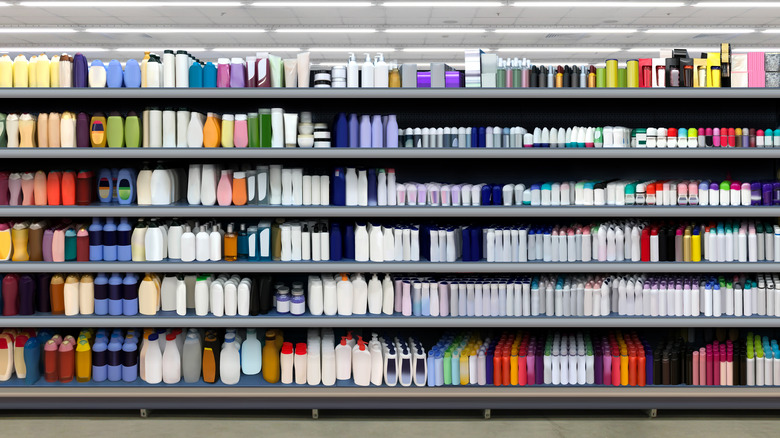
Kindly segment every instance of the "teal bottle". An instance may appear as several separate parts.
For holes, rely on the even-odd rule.
[[[203,88],[203,82],[204,69],[202,65],[198,62],[193,62],[188,71],[189,77],[189,88]]]

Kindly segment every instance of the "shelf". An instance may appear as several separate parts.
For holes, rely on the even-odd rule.
[[[677,262],[561,262],[535,262],[517,263],[503,262],[497,263],[475,262],[432,263],[427,261],[419,262],[391,262],[383,263],[361,262],[253,262],[246,261],[228,262],[184,262],[165,261],[157,262],[0,262],[0,273],[71,272],[146,272],[169,273],[195,273],[210,272],[251,273],[374,272],[401,273],[417,272],[432,273],[567,273],[617,272],[676,273],[757,273],[780,272],[780,263],[768,262],[741,263],[737,262],[724,263],[710,262],[689,263]]]
[[[722,217],[780,217],[780,206],[723,207],[713,206],[601,206],[597,207],[577,206],[534,207],[526,206],[433,207],[427,206],[381,207],[300,206],[197,206],[193,205],[147,206],[106,204],[95,204],[88,206],[2,206],[2,217],[83,217],[90,216],[111,217],[116,216],[149,217],[220,217],[243,218],[282,217],[313,218],[342,217],[399,218],[455,217],[470,218],[502,218],[559,217],[563,218],[580,217],[703,217],[707,218]]]
[[[392,89],[326,89],[304,88],[186,88],[144,88],[122,89],[57,88],[53,89],[17,88],[0,89],[0,98],[7,99],[178,99],[186,98],[195,99],[392,99],[552,99],[686,99],[694,98],[713,99],[777,99],[780,95],[780,90],[768,88],[674,88],[661,89],[639,88],[628,89],[545,88],[493,89],[488,88]]]
[[[3,327],[24,328],[63,328],[104,327],[121,328],[156,327],[165,328],[170,327],[237,328],[241,327],[290,328],[326,327],[339,328],[367,327],[390,328],[512,328],[623,328],[665,327],[776,328],[780,327],[780,317],[763,316],[741,317],[728,316],[716,317],[632,317],[615,315],[603,317],[436,317],[389,315],[341,316],[281,315],[273,311],[267,315],[251,316],[196,316],[191,309],[186,316],[179,316],[172,312],[160,312],[154,316],[105,316],[87,315],[71,316],[44,314],[25,316],[1,316],[0,323]]]
[[[127,384],[58,384],[17,387],[0,385],[0,409],[61,409],[65,405],[72,409],[205,409],[332,409],[596,409],[780,409],[780,392],[777,387],[722,387],[650,386],[646,387],[554,386],[498,387],[493,386],[407,387],[304,387],[292,385],[227,386],[222,384],[165,385]]]
[[[252,159],[274,160],[281,159],[484,159],[697,159],[780,159],[780,149],[752,148],[701,148],[679,149],[611,148],[451,148],[444,149],[417,148],[0,148],[0,159],[149,159],[231,159],[235,160]]]

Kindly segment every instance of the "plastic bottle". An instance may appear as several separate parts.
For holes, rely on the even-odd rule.
[[[9,88],[14,86],[13,81],[13,77],[14,65],[13,61],[7,53],[5,53],[0,56],[0,88]]]
[[[374,87],[379,88],[388,88],[389,84],[389,73],[388,64],[385,62],[383,53],[378,53],[376,57],[374,68]]]
[[[78,88],[84,88],[88,87],[88,62],[85,56],[80,53],[76,53],[73,58],[73,66],[72,73],[73,87]]]
[[[28,64],[28,87],[35,88],[37,81],[37,56],[34,55],[30,57]]]
[[[221,261],[223,254],[223,236],[220,229],[218,225],[214,225],[210,234],[209,235],[209,261]]]
[[[189,67],[188,88],[204,88],[204,69],[202,64],[198,62],[193,62]]]
[[[210,243],[209,234],[206,230],[206,226],[202,225],[198,231],[195,236],[195,259],[198,261],[208,261],[210,252]]]
[[[107,74],[105,65],[99,60],[94,60],[89,68],[88,75],[88,80],[89,88],[105,88],[107,83]]]
[[[211,62],[207,62],[203,68],[203,88],[217,88],[218,79],[218,68]]]
[[[203,129],[203,146],[212,148],[220,146],[221,140],[221,122],[219,116],[215,113],[208,113],[206,119]]]
[[[335,358],[336,380],[348,380],[351,378],[352,368],[352,349],[350,345],[348,345],[346,337],[342,337],[340,344],[335,347]]]
[[[24,55],[20,54],[15,57],[13,64],[13,86],[16,88],[27,88],[29,85],[29,75],[28,77],[29,66],[27,58]]]
[[[133,59],[129,59],[125,64],[123,75],[123,81],[124,87],[129,88],[140,88],[142,80],[142,69],[138,62]]]
[[[229,86],[233,88],[241,88],[246,87],[246,81],[247,71],[243,58],[231,58],[230,63],[230,73]]]
[[[49,83],[51,88],[59,88],[60,86],[59,82],[59,78],[60,66],[59,68],[60,56],[58,55],[53,55],[49,63]]]
[[[163,83],[163,79],[161,76],[163,75],[161,61],[159,56],[152,54],[149,59],[146,63],[146,79],[145,83],[147,88],[157,88],[161,87]]]
[[[298,343],[295,345],[294,366],[294,380],[296,384],[303,385],[307,383],[307,344],[305,343]]]
[[[60,88],[69,88],[73,87],[73,57],[66,54],[60,55],[59,70],[59,84]]]
[[[369,386],[371,382],[371,368],[372,364],[371,359],[371,354],[368,350],[365,342],[360,338],[355,346],[352,350],[352,371],[354,383],[359,386]]]
[[[370,54],[365,53],[365,61],[362,65],[361,82],[361,88],[374,88],[374,65],[371,59]]]
[[[269,329],[266,333],[265,345],[263,347],[262,373],[264,380],[268,383],[277,383],[280,379],[280,355],[276,343],[276,332]]]
[[[349,57],[347,65],[347,88],[359,88],[359,67],[356,61],[355,53],[349,53]]]
[[[144,342],[144,348],[145,354],[143,354],[145,381],[150,384],[156,384],[162,382],[163,378],[163,356],[159,344],[158,334],[152,332]]]
[[[163,51],[162,59],[163,77],[162,82],[162,86],[166,88],[172,88],[176,87],[176,61],[174,51],[169,49]]]
[[[94,301],[95,296],[94,293],[94,280],[91,274],[82,275],[79,283],[78,294],[79,303],[78,305],[80,314],[85,315],[90,315],[94,313],[95,302]]]
[[[293,344],[290,342],[284,342],[281,351],[280,355],[281,377],[281,382],[284,384],[289,384],[293,383],[294,357]]]
[[[217,68],[216,83],[216,87],[223,88],[230,87],[230,58],[218,58]]]
[[[36,81],[35,86],[39,88],[48,88],[51,86],[51,82],[50,78],[51,72],[50,60],[48,58],[46,54],[42,54],[37,56],[36,65]]]
[[[190,383],[194,383],[199,381],[201,376],[202,352],[202,347],[200,337],[197,331],[189,331],[184,342],[182,357],[182,376],[185,382]]]
[[[181,373],[182,365],[180,353],[176,343],[176,334],[171,333],[166,336],[166,344],[164,353],[162,355],[162,379],[165,384],[173,384],[178,383],[181,379]]]
[[[235,120],[233,136],[233,145],[237,148],[245,148],[249,145],[247,114],[235,114]]]
[[[239,382],[241,374],[241,359],[238,346],[235,338],[228,338],[226,335],[225,344],[222,348],[220,355],[220,374],[221,382],[228,385],[233,385]]]
[[[171,178],[171,175],[168,170],[158,166],[152,173],[150,178],[151,200],[151,205],[169,205],[173,203],[173,199],[171,199],[171,194],[173,182]]]
[[[256,375],[260,373],[262,368],[262,344],[257,338],[257,330],[254,328],[248,328],[246,333],[247,339],[241,344],[241,369],[244,375]]]

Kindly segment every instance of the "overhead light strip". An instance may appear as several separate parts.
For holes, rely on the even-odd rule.
[[[294,47],[256,48],[250,47],[215,47],[211,49],[211,51],[232,52],[294,52],[300,52],[302,48]]]
[[[500,7],[505,6],[505,3],[500,1],[387,1],[382,3],[382,6],[387,7],[469,7],[473,8],[482,7]]]
[[[88,28],[84,31],[91,33],[169,33],[265,33],[266,29],[240,28],[175,28],[173,27],[169,28],[165,27],[155,28],[133,28],[111,27],[101,27],[97,28]]]
[[[517,1],[511,4],[515,7],[536,7],[557,8],[561,7],[570,8],[600,8],[604,7],[611,8],[654,8],[677,7],[685,6],[685,2],[657,2],[619,1]]]
[[[306,50],[313,52],[343,52],[347,53],[352,52],[358,53],[367,52],[380,52],[387,53],[396,51],[396,49],[391,47],[311,47]]]
[[[120,1],[23,1],[19,3],[20,6],[31,7],[60,8],[68,7],[83,8],[106,8],[113,7],[124,8],[147,7],[240,7],[245,5],[239,1],[126,1],[122,0]]]
[[[48,33],[73,33],[78,32],[74,29],[70,28],[50,28],[28,27],[0,27],[0,33],[9,34],[25,34]]]
[[[109,50],[105,48],[77,48],[65,47],[61,48],[53,47],[55,48],[47,47],[0,47],[0,52],[15,52],[30,53],[53,52],[104,52]]]
[[[470,34],[485,33],[486,31],[485,29],[463,28],[393,28],[384,30],[384,32],[389,33],[450,33],[455,34],[459,33],[464,34]]]
[[[737,2],[739,3],[729,2],[714,2],[710,1],[708,2],[696,2],[691,5],[695,7],[712,8],[738,8],[740,11],[747,8],[780,8],[780,2],[774,1],[761,2],[757,1]]]
[[[752,33],[756,31],[755,29],[747,28],[724,28],[714,27],[712,28],[653,28],[645,30],[646,33],[665,34],[733,34]]]
[[[510,48],[498,48],[496,52],[517,52],[540,53],[559,52],[582,53],[599,52],[617,52],[622,50],[621,48],[613,47],[517,47],[513,48],[509,47]]]
[[[373,3],[369,1],[267,1],[253,2],[251,6],[258,7],[277,7],[281,8],[294,7],[368,7],[373,6]]]
[[[378,31],[376,29],[358,28],[280,28],[275,30],[275,32],[280,33],[374,33]]]
[[[119,47],[112,50],[119,52],[162,52],[169,49],[163,48],[152,48],[130,47]],[[209,50],[205,48],[182,48],[176,47],[176,50],[181,50],[189,52],[205,52]]]
[[[400,50],[403,52],[459,52],[463,52],[467,50],[473,50],[468,48],[461,48],[439,47],[408,47]],[[488,49],[480,49],[486,52],[491,51]]]
[[[553,28],[503,28],[495,29],[495,33],[520,34],[541,34],[546,33],[569,34],[620,34],[633,33],[637,32],[637,29],[621,28]]]

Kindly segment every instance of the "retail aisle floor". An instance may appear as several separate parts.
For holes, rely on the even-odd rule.
[[[327,437],[338,438],[369,435],[373,438],[396,438],[400,436],[434,436],[452,438],[527,436],[590,438],[588,437],[623,437],[629,432],[632,438],[667,436],[750,437],[773,436],[780,425],[780,418],[776,412],[751,413],[711,411],[693,413],[681,411],[660,411],[657,418],[650,418],[645,414],[635,411],[617,412],[607,415],[596,412],[560,412],[550,416],[540,412],[494,412],[491,420],[482,419],[479,411],[464,411],[455,416],[434,413],[422,417],[420,412],[408,413],[413,419],[394,413],[381,422],[382,412],[372,411],[363,415],[320,411],[320,420],[312,420],[309,413],[296,412],[292,414],[277,416],[266,413],[256,417],[249,413],[221,416],[213,412],[204,416],[175,412],[153,412],[149,419],[138,418],[137,412],[96,413],[92,417],[80,413],[53,412],[49,415],[26,413],[15,414],[5,411],[0,416],[0,434],[4,438],[30,437],[33,430],[35,436],[55,436],[59,438],[101,438],[152,437],[163,436],[167,438],[260,436],[267,437]]]

